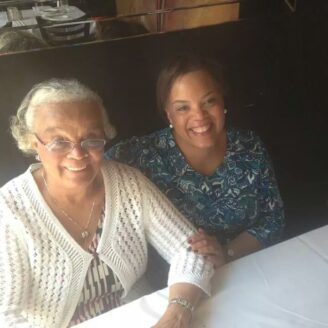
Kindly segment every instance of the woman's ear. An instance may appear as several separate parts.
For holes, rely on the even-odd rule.
[[[31,148],[35,150],[36,154],[35,155],[35,159],[38,161],[40,161],[40,158],[38,152],[38,142],[36,138],[32,133],[29,137],[30,139],[30,144]]]
[[[29,133],[29,142],[32,148],[37,151],[38,146],[38,142],[35,136],[33,136],[35,135],[31,133],[30,135]]]
[[[34,134],[30,134],[29,137],[29,144],[32,150],[33,149],[36,153],[37,155],[38,153],[39,147],[39,143],[37,139]]]
[[[166,117],[169,124],[172,125],[172,120],[169,112],[167,110],[166,113]]]

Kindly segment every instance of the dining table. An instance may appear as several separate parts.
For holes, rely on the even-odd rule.
[[[328,225],[326,225],[228,263],[217,269],[212,281],[212,296],[204,297],[193,313],[192,328],[319,328],[328,327]],[[166,309],[168,302],[168,289],[166,288],[138,298],[129,303],[75,326],[77,328],[116,327],[123,328],[127,327],[148,328],[154,326]]]

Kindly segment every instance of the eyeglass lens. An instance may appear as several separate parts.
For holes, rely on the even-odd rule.
[[[66,140],[55,140],[49,144],[47,148],[51,151],[62,152],[67,152],[72,150],[76,144],[70,141]],[[106,141],[102,139],[85,139],[87,140],[83,140],[80,144],[78,143],[81,148],[86,151],[91,150],[102,150],[105,145]]]

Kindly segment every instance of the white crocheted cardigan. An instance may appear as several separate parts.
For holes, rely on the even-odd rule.
[[[31,173],[41,165],[35,163],[23,174],[9,182],[0,189],[0,327],[67,327],[75,310],[92,256],[81,248],[63,227],[46,204]],[[212,265],[204,261],[203,257],[187,250],[187,240],[194,230],[190,223],[184,218],[158,189],[138,171],[126,165],[111,161],[103,164],[102,169],[105,185],[105,217],[102,235],[98,248],[99,257],[112,269],[119,278],[124,288],[125,296],[136,280],[145,272],[147,260],[147,241],[151,243],[166,260],[171,263],[168,285],[180,282],[188,282],[198,286],[210,294],[210,280],[213,274]]]

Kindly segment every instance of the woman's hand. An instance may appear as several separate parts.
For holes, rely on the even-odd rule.
[[[226,263],[225,256],[223,248],[215,236],[211,236],[206,233],[203,229],[198,229],[197,233],[192,236],[189,240],[190,247],[193,251],[205,256],[208,260],[212,262],[215,268],[219,267]]]
[[[170,304],[165,312],[156,325],[151,328],[189,328],[191,325],[191,320],[192,314],[190,310],[186,309],[180,305],[178,304]]]

